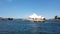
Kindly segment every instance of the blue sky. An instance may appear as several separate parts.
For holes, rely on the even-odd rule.
[[[0,17],[8,17],[21,18],[25,18],[32,14],[33,13],[35,13],[39,15],[43,16],[47,18],[52,18],[56,15],[60,16],[60,0],[0,0]]]

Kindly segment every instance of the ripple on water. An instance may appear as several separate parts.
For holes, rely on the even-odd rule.
[[[55,21],[51,21],[39,22],[35,22],[27,21],[15,20],[9,21],[11,20],[3,20],[5,21],[0,21],[0,33],[4,33],[9,34],[9,33],[14,34],[18,34],[16,33],[21,34],[60,34],[60,22]]]

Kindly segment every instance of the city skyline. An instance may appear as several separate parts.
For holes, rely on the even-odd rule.
[[[52,18],[57,15],[58,16],[60,16],[60,0],[0,0],[0,17],[6,17],[19,18],[26,18],[30,15],[34,13],[37,13],[35,14],[40,15],[47,18]]]

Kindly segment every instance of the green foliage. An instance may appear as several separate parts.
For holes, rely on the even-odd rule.
[[[57,16],[55,16],[55,19],[57,19]]]
[[[13,18],[8,18],[8,20],[13,20]]]

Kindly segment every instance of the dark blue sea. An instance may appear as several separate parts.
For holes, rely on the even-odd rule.
[[[60,34],[60,21],[52,21],[48,20],[44,22],[35,22],[29,21],[17,20],[0,20],[0,34]]]

